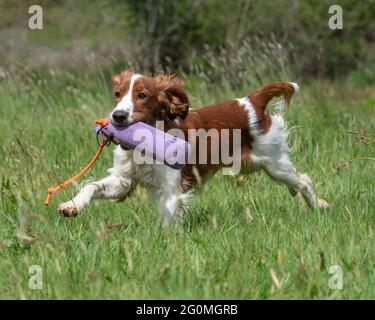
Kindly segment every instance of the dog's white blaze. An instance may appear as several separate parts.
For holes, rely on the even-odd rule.
[[[137,74],[133,74],[135,75],[132,75],[130,83],[128,92],[125,94],[121,100],[117,105],[113,111],[113,112],[117,110],[121,110],[125,111],[129,113],[129,117],[131,117],[132,114],[134,109],[134,103],[132,97],[132,93],[135,81],[141,77],[141,75]]]

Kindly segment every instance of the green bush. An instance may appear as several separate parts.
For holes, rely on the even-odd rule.
[[[224,52],[234,54],[226,59],[235,58],[238,54],[233,48],[241,45],[245,39],[255,39],[266,44],[272,41],[287,49],[294,71],[305,75],[339,77],[369,61],[374,54],[373,41],[374,20],[371,14],[374,9],[374,1],[336,1],[343,9],[344,28],[340,30],[330,30],[327,23],[331,15],[327,12],[333,2],[327,0],[319,1],[276,0],[272,1],[253,0],[224,1],[218,2],[213,0],[199,1],[190,1],[148,0],[143,2],[135,1],[127,1],[129,9],[135,18],[131,23],[134,33],[134,43],[142,54],[138,56],[141,63],[153,73],[159,66],[165,70],[169,67],[175,68],[179,66],[188,67],[192,55],[199,56],[207,53],[207,45],[212,51],[212,55],[220,55]]]
[[[375,23],[373,18],[375,9],[375,1],[329,0],[316,1],[310,0],[276,0],[272,1],[254,0],[219,1],[215,0],[126,0],[80,1],[68,0],[60,1],[44,0],[39,3],[44,9],[45,28],[41,31],[31,31],[27,28],[28,8],[33,2],[28,0],[10,1],[0,0],[0,61],[6,66],[18,64],[33,66],[44,64],[66,68],[80,64],[86,67],[94,67],[100,64],[133,65],[152,74],[162,71],[182,70],[188,73],[207,67],[203,72],[211,77],[218,73],[211,69],[213,60],[219,63],[218,68],[224,68],[237,88],[238,82],[233,75],[249,71],[255,64],[258,68],[257,60],[265,57],[268,62],[262,72],[274,74],[276,69],[278,74],[284,74],[286,65],[296,75],[304,78],[313,77],[341,78],[351,74],[355,70],[373,70],[375,53],[374,38]],[[332,4],[342,5],[344,26],[343,30],[331,30],[328,26],[329,15],[328,10]],[[276,51],[269,46],[281,47],[280,57],[269,57],[265,51]],[[243,52],[248,47],[249,53]],[[371,82],[371,77],[365,77]]]

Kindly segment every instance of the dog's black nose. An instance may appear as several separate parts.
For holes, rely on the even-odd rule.
[[[118,110],[114,112],[113,111],[112,117],[114,121],[118,124],[122,124],[126,122],[128,118],[128,112],[122,110]]]

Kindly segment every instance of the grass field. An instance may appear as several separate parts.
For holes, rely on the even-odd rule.
[[[375,199],[374,195],[375,167],[375,90],[370,87],[357,87],[343,83],[315,82],[301,85],[301,94],[295,96],[290,109],[285,116],[291,127],[292,156],[299,171],[310,173],[317,186],[318,195],[330,201],[331,208],[324,212],[308,210],[292,198],[285,187],[275,184],[263,172],[241,179],[217,175],[199,192],[183,224],[178,224],[168,230],[158,229],[155,206],[148,201],[146,191],[140,188],[125,203],[96,202],[76,219],[61,218],[56,212],[57,204],[71,198],[79,186],[73,186],[57,194],[47,209],[43,204],[47,188],[70,177],[87,163],[98,148],[92,132],[92,120],[107,114],[112,108],[110,79],[105,73],[83,74],[20,71],[18,75],[0,79],[0,274],[0,298],[52,298],[56,299],[99,298],[131,299],[172,298],[255,299],[314,298],[330,299],[343,298],[375,298]],[[194,108],[226,99],[244,96],[254,88],[233,90],[207,87],[196,79],[187,79],[187,90]],[[104,176],[113,159],[111,146],[84,179],[96,179]],[[29,289],[29,268],[37,264],[43,269],[43,289],[35,290]],[[333,264],[343,269],[343,290],[331,290],[327,284],[331,276],[328,271]]]

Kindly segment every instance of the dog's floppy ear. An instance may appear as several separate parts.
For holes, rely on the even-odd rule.
[[[183,81],[178,79],[175,75],[159,75],[154,78],[159,91],[158,98],[159,103],[165,108],[166,114],[169,119],[173,120],[177,117],[184,119],[187,115],[189,110],[189,101],[187,96],[183,88]]]
[[[119,85],[121,82],[121,74],[117,74],[119,75],[113,75],[111,78],[112,81],[115,86],[119,86]]]
[[[119,86],[122,82],[126,81],[126,79],[130,78],[134,73],[132,69],[129,69],[124,71],[119,74],[115,75],[112,76],[112,81],[115,86]]]

